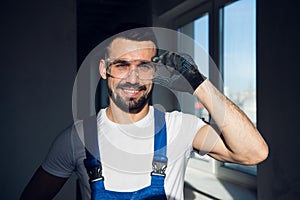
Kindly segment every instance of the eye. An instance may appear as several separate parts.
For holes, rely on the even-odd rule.
[[[145,62],[138,65],[138,66],[140,70],[147,71],[155,69],[154,68],[154,67],[151,63],[147,63]]]
[[[123,60],[119,61],[121,60],[117,61],[116,61],[112,63],[112,67],[113,66],[117,68],[121,68],[119,69],[125,68],[130,66],[130,63],[126,61],[121,61]]]
[[[117,63],[119,64],[115,64],[114,66],[119,67],[124,67],[129,65],[122,63]]]

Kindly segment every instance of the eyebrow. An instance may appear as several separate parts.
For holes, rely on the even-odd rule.
[[[152,62],[151,61],[143,60],[142,59],[138,65],[148,64]]]
[[[111,65],[112,64],[117,64],[121,63],[124,64],[128,64],[129,66],[130,62],[129,61],[121,59],[117,59],[113,61],[109,64]]]
[[[115,64],[120,64],[118,63],[126,64],[130,65],[130,62],[132,62],[124,59],[116,59],[114,60],[110,63],[110,65]],[[151,61],[145,60],[132,60],[135,61],[140,61],[140,63],[138,65],[151,63]]]

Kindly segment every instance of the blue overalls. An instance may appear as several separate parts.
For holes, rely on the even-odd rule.
[[[164,188],[165,172],[167,165],[168,160],[166,154],[167,135],[166,131],[165,114],[157,109],[154,109],[155,128],[154,145],[154,155],[153,159],[152,166],[153,171],[148,175],[151,175],[151,185],[136,191],[130,192],[118,192],[114,191],[106,190],[104,186],[104,178],[102,175],[102,168],[100,160],[100,155],[98,142],[97,125],[96,116],[90,117],[83,121],[84,130],[84,134],[86,149],[86,159],[84,160],[84,164],[87,170],[90,179],[89,179],[91,190],[91,200],[107,200],[111,199],[130,200],[139,200],[141,199],[146,200],[150,199],[163,200],[167,199]]]

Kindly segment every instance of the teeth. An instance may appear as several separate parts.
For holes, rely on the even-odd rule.
[[[140,91],[134,90],[132,90],[124,89],[125,92],[128,93],[134,94],[139,92]]]

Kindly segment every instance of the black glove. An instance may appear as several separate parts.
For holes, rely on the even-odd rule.
[[[192,57],[187,54],[180,53],[174,52],[166,51],[158,57],[153,57],[152,60],[153,62],[166,66],[169,70],[174,70],[173,72],[170,72],[171,76],[169,80],[164,80],[166,85],[166,81],[168,82],[167,86],[174,89],[181,91],[189,92],[189,93],[193,94],[197,87],[205,80],[206,80],[206,77],[202,75],[199,71],[197,66],[192,58]],[[190,84],[187,87],[186,81]],[[162,83],[162,79],[158,82]],[[177,73],[174,73],[175,70]],[[159,66],[157,67],[161,67],[163,66]],[[158,76],[159,78],[159,73]]]

